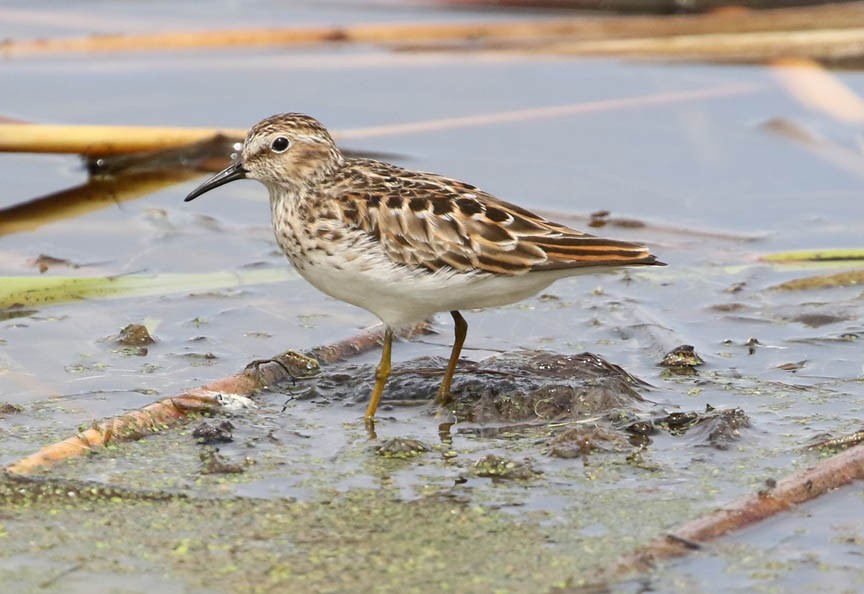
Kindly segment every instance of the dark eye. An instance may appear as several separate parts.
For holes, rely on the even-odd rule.
[[[271,144],[271,149],[277,153],[281,153],[288,149],[290,143],[288,139],[280,136],[274,139]]]

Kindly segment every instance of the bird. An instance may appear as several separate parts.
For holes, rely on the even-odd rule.
[[[316,118],[300,113],[282,113],[265,118],[250,129],[232,164],[202,183],[185,197],[186,203],[225,184],[242,179],[257,180],[267,188],[276,242],[300,275],[323,293],[371,312],[384,324],[383,346],[365,416],[367,424],[373,423],[391,368],[393,332],[442,312],[449,312],[454,322],[454,342],[435,401],[440,406],[450,405],[452,381],[469,326],[460,311],[507,305],[535,295],[558,279],[625,266],[663,266],[645,245],[594,236],[552,221],[526,209],[500,199],[468,183],[437,174],[415,171],[377,160],[345,157],[328,131]]]

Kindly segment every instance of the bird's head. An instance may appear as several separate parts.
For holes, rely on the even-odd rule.
[[[281,187],[289,190],[321,180],[342,164],[343,157],[325,127],[312,117],[297,113],[283,113],[266,118],[251,128],[235,161],[228,167],[207,180],[187,195],[187,202],[217,187],[239,179],[255,179],[270,187]]]

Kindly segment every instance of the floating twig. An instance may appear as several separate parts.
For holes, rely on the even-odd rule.
[[[100,422],[70,438],[47,446],[35,453],[5,467],[5,472],[12,474],[28,474],[53,463],[83,455],[111,444],[135,440],[183,423],[192,415],[214,414],[237,405],[242,406],[248,398],[264,386],[273,386],[285,381],[310,377],[317,372],[318,364],[315,359],[289,350],[267,362],[250,365],[240,373],[215,381],[173,397],[161,399],[147,406]],[[341,342],[311,350],[322,355],[322,361],[329,362],[360,354],[377,347],[382,339],[384,330],[376,327]],[[426,333],[430,331],[429,324],[423,323],[411,328],[410,332]]]
[[[105,156],[174,148],[210,140],[220,136],[242,141],[247,131],[236,129],[185,128],[173,127],[124,126],[28,124],[2,123],[0,127],[0,151],[8,152],[55,153],[78,154],[89,156]]]
[[[796,473],[778,481],[767,479],[765,489],[736,501],[718,510],[686,523],[663,537],[647,544],[630,554],[623,556],[596,574],[591,582],[607,584],[621,581],[654,569],[659,562],[683,556],[701,548],[703,544],[721,536],[740,530],[855,481],[864,479],[864,445],[858,445],[831,457],[823,460],[813,467]]]

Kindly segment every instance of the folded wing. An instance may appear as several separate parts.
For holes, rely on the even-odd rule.
[[[376,190],[362,195],[349,193],[350,184],[334,180],[333,190],[340,199],[340,217],[346,224],[363,229],[375,238],[394,262],[435,271],[448,268],[463,272],[475,271],[509,275],[517,275],[535,271],[577,268],[660,264],[644,245],[597,237],[553,222],[515,205],[502,201],[470,185],[433,174],[417,173],[379,162],[358,160],[354,175],[359,169],[367,178],[367,185]]]

